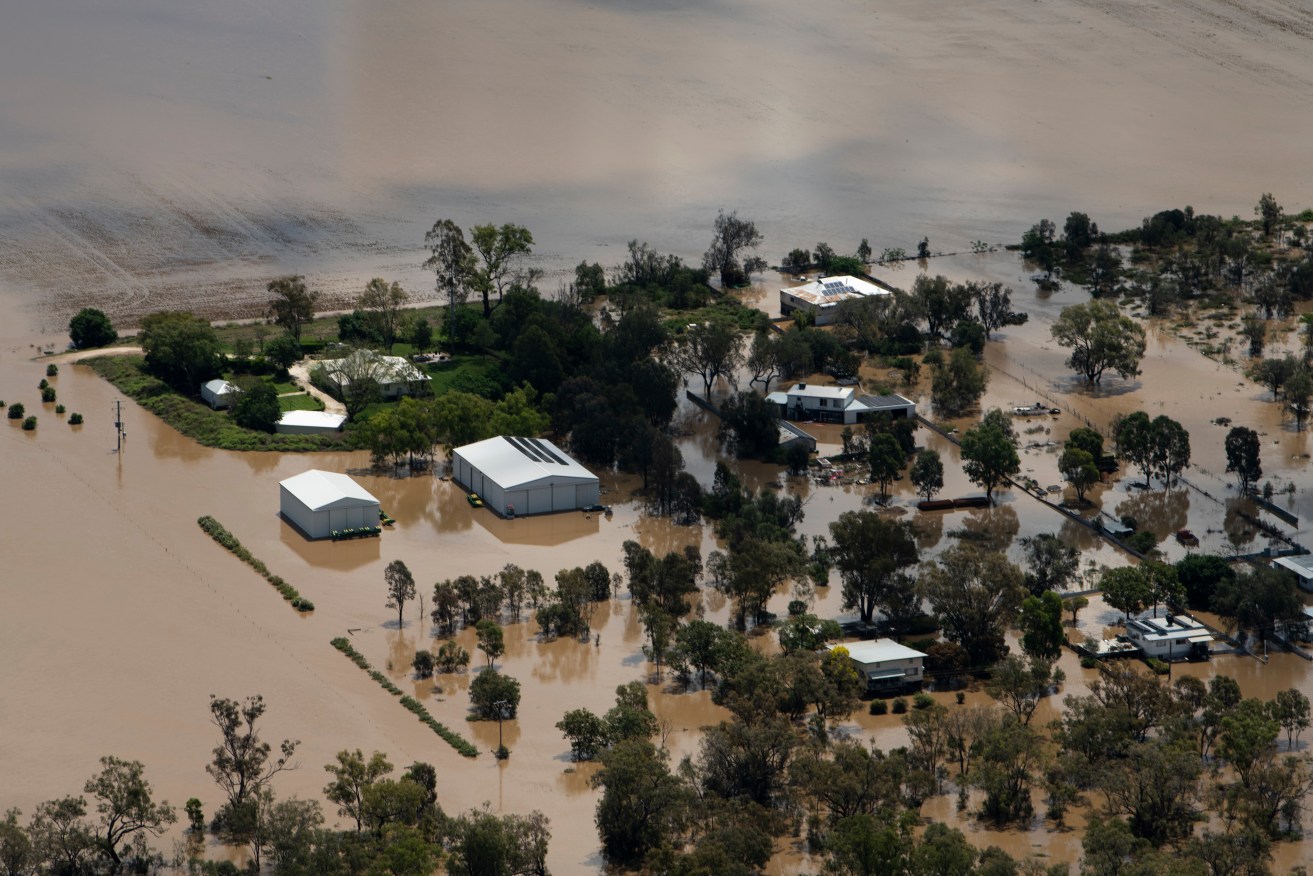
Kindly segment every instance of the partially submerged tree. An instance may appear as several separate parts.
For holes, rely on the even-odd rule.
[[[1227,472],[1237,473],[1239,491],[1243,494],[1250,492],[1262,475],[1260,456],[1260,444],[1258,434],[1252,429],[1240,425],[1231,429],[1225,440],[1225,448],[1227,460]]]
[[[88,349],[106,346],[114,342],[118,336],[109,318],[103,311],[93,308],[84,308],[70,319],[69,326],[70,339],[77,349]]]
[[[932,449],[925,449],[918,453],[910,471],[910,479],[918,494],[928,501],[943,488],[943,465],[938,452]]]
[[[961,455],[964,471],[973,482],[986,490],[987,497],[991,502],[995,488],[1020,470],[1020,463],[1015,444],[998,424],[983,422],[966,432],[961,441]]]
[[[386,607],[398,610],[398,628],[404,626],[404,604],[414,599],[416,595],[416,590],[414,578],[405,563],[401,559],[390,561],[385,570],[385,582],[387,586],[388,601]]]
[[[1100,299],[1065,307],[1051,328],[1052,337],[1061,345],[1073,349],[1067,365],[1082,375],[1090,384],[1100,383],[1105,371],[1111,369],[1125,379],[1131,379],[1139,374],[1139,363],[1146,350],[1145,330],[1131,318],[1121,314],[1114,303]]]
[[[840,572],[843,583],[843,605],[846,611],[856,608],[863,623],[871,623],[876,609],[884,609],[896,631],[917,609],[913,583],[903,570],[916,564],[920,558],[912,527],[906,522],[890,519],[869,511],[849,511],[841,514],[838,520],[830,525],[831,539],[828,556]]]
[[[266,786],[276,774],[295,768],[292,758],[299,744],[298,740],[283,740],[279,747],[279,756],[273,758],[271,745],[260,738],[256,725],[266,709],[262,696],[256,695],[241,703],[228,699],[211,696],[210,707],[213,722],[221,731],[221,742],[213,751],[213,759],[205,769],[227,796],[227,814],[232,817],[238,809],[252,802],[254,795]]]
[[[761,259],[752,258],[746,266],[740,262],[740,255],[744,250],[758,247],[763,239],[752,221],[738,218],[737,211],[727,214],[721,209],[716,219],[713,240],[703,259],[703,265],[708,275],[718,274],[723,286],[728,288],[745,282],[754,268],[760,271]]]
[[[742,361],[744,340],[737,327],[730,321],[721,319],[695,325],[687,330],[675,340],[669,352],[670,363],[681,372],[700,376],[704,384],[704,397],[709,398],[712,386],[719,377],[731,377]]]
[[[151,785],[144,777],[144,766],[139,762],[108,756],[100,758],[101,771],[86,782],[83,791],[92,797],[99,820],[94,830],[96,846],[108,863],[108,872],[116,874],[124,871],[126,847],[136,839],[148,834],[159,837],[178,818],[167,801],[155,802]]]

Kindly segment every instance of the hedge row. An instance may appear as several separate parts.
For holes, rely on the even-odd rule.
[[[461,736],[433,718],[424,705],[406,694],[381,673],[373,669],[365,657],[353,648],[346,638],[338,637],[331,641],[332,646],[343,653],[392,695],[399,696],[402,705],[414,714],[434,732],[464,756],[470,758],[477,757],[478,749]]]
[[[302,597],[296,589],[279,576],[271,573],[265,564],[249,552],[234,535],[227,530],[215,519],[207,515],[198,518],[198,525],[218,543],[254,569],[279,591],[282,596],[295,609],[302,612],[314,611],[314,604],[309,600]]]

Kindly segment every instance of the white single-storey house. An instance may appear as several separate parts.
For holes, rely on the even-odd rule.
[[[544,439],[498,436],[455,449],[452,456],[453,476],[457,483],[479,496],[487,507],[504,517],[577,510],[599,503],[600,483],[598,478],[550,441]]]
[[[295,525],[310,538],[329,538],[336,531],[379,526],[379,501],[351,478],[345,474],[316,470],[310,470],[280,482],[280,511],[283,517]]]
[[[823,277],[808,283],[779,290],[781,313],[786,316],[795,311],[804,311],[814,315],[816,325],[833,324],[837,319],[841,305],[846,302],[871,297],[892,294],[889,290],[865,280],[851,276]]]
[[[1298,555],[1300,556],[1282,557],[1273,561],[1273,566],[1284,569],[1293,573],[1300,588],[1307,591],[1313,591],[1313,555]]]
[[[785,419],[834,423],[853,424],[882,413],[895,418],[915,417],[916,403],[899,395],[875,396],[858,394],[855,387],[821,386],[813,384],[797,383],[784,390],[773,392],[766,396],[768,401],[778,406],[778,415]]]
[[[1185,615],[1168,614],[1163,617],[1148,616],[1132,619],[1126,624],[1126,635],[1146,656],[1169,660],[1194,656],[1206,656],[1213,638],[1211,633],[1199,622]]]
[[[227,408],[232,406],[241,392],[239,387],[223,379],[214,379],[203,384],[200,392],[202,399],[214,409]]]
[[[372,350],[362,349],[353,352],[344,359],[326,360],[320,363],[316,370],[322,369],[323,379],[339,391],[351,382],[351,375],[369,374],[377,380],[382,398],[390,400],[406,395],[418,395],[426,392],[432,378],[404,357],[384,355]]]
[[[319,411],[296,410],[284,412],[276,425],[276,431],[281,434],[309,435],[314,434],[331,434],[341,430],[346,420],[346,415]]]
[[[832,650],[837,647],[845,648],[858,673],[865,681],[868,691],[919,685],[923,680],[925,654],[887,638],[827,645],[827,649]]]

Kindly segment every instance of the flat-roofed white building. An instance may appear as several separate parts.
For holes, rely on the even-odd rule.
[[[232,406],[241,392],[240,388],[234,384],[224,379],[213,379],[202,385],[200,392],[202,399],[214,409],[228,408]]]
[[[327,538],[337,531],[379,526],[379,501],[347,475],[319,470],[310,470],[280,482],[280,513],[310,538]]]
[[[499,436],[458,448],[452,453],[453,477],[464,488],[478,495],[486,506],[502,516],[519,516],[581,509],[598,503],[600,496],[599,478],[546,439]]]
[[[1207,656],[1213,639],[1212,634],[1199,622],[1185,615],[1168,615],[1161,617],[1147,616],[1130,620],[1126,625],[1126,637],[1147,656],[1169,660],[1180,658]]]
[[[1313,555],[1301,555],[1289,557],[1282,557],[1273,561],[1273,566],[1292,572],[1295,576],[1299,587],[1307,591],[1313,591]]]
[[[923,681],[925,654],[887,638],[827,645],[827,649],[845,648],[857,671],[864,680],[869,691],[918,685]]]
[[[802,383],[797,383],[786,389],[766,395],[768,401],[778,406],[780,418],[795,420],[810,420],[818,422],[853,424],[882,413],[887,414],[896,419],[915,416],[915,402],[899,395],[875,396],[859,394],[855,387],[827,386]]]
[[[835,323],[841,305],[845,302],[892,294],[889,290],[868,281],[848,275],[821,278],[798,286],[779,289],[781,313],[787,315],[795,311],[803,311],[814,315],[816,325],[826,325]]]
[[[341,430],[346,420],[345,415],[319,411],[296,410],[284,412],[276,424],[276,432],[283,434],[298,434],[302,435],[335,433]]]

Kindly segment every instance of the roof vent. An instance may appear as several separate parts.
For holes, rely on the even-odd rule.
[[[799,383],[798,386],[799,389],[805,389],[807,385],[806,383]]]

